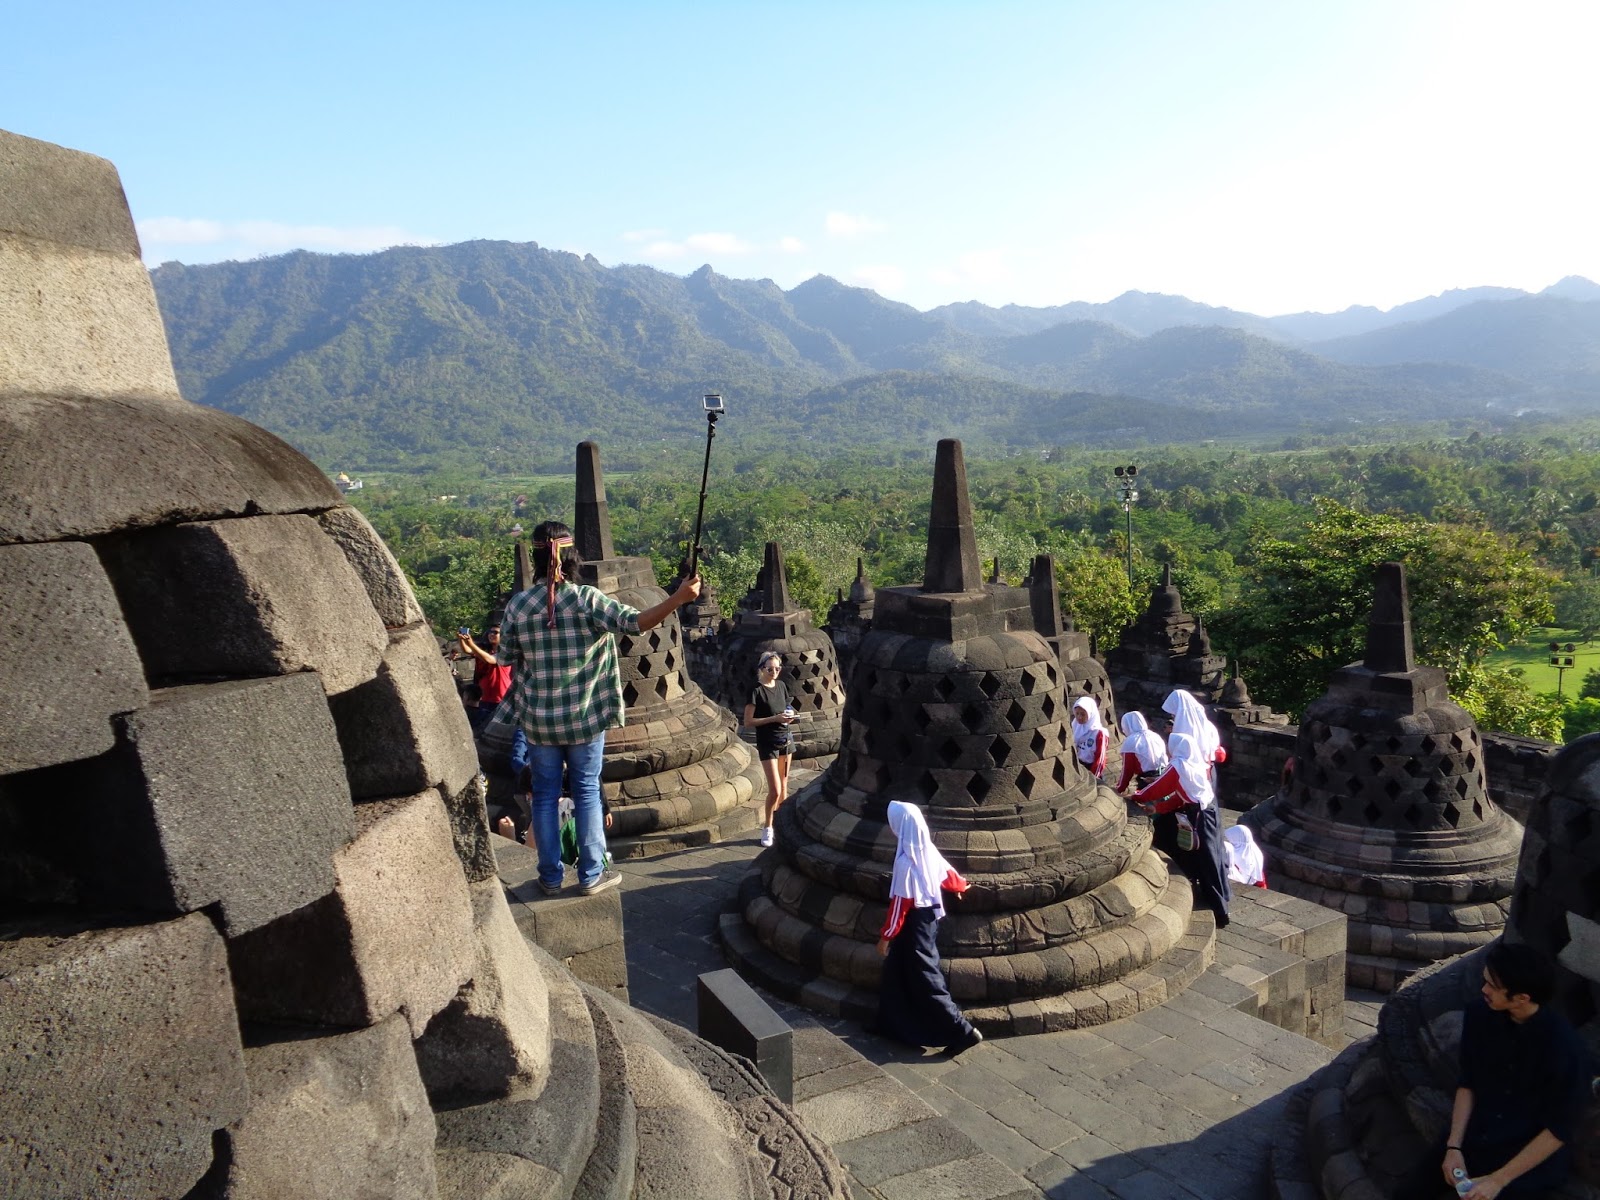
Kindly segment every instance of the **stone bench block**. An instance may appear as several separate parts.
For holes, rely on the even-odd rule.
[[[335,888],[327,897],[229,942],[240,1012],[252,1020],[343,1026],[370,1026],[398,1011],[405,1013],[414,1036],[420,1036],[433,1016],[449,1004],[473,973],[475,961],[471,900],[440,797],[432,790],[411,797],[356,806],[356,839],[334,854]]]
[[[424,616],[398,562],[363,514],[355,508],[342,506],[319,514],[317,519],[324,532],[338,544],[363,584],[376,611],[385,625],[394,628],[424,621]]]
[[[186,682],[205,677],[275,675],[315,670],[330,697],[373,679],[389,640],[360,580],[342,552],[310,516],[287,515],[182,524],[107,540],[101,553],[152,681]]]
[[[472,734],[450,673],[427,626],[420,624],[389,633],[383,658],[373,678],[330,698],[329,702],[339,733],[352,794],[358,799],[411,794],[441,784],[449,795],[456,796],[478,774],[478,760]]]
[[[143,707],[148,698],[144,672],[111,584],[91,546],[79,541],[47,544],[0,546],[0,597],[4,597],[5,619],[0,622],[0,775],[98,755],[110,749],[115,741],[110,719],[113,714]]]
[[[114,1196],[122,1200],[161,1200],[186,1194],[212,1162],[212,1132],[243,1115],[249,1097],[224,942],[207,918],[195,913],[175,920],[131,927],[91,928],[15,923],[0,924],[0,1175],[0,1195],[45,1200],[77,1200],[90,1196]]]
[[[224,931],[230,938],[266,924],[327,894],[334,885],[332,854],[352,838],[354,821],[334,727],[316,676],[307,674],[160,689],[152,693],[150,707],[117,719],[121,744],[116,752],[81,769],[87,780],[82,799],[97,836],[87,857],[94,864],[84,889],[104,901],[166,912],[188,912],[217,903]]]
[[[697,1032],[705,1040],[750,1060],[780,1099],[788,1105],[794,1102],[793,1030],[732,968],[702,974],[697,977]]]
[[[472,979],[462,987],[453,1001],[429,1023],[426,1033],[416,1042],[416,1056],[431,1099],[440,1104],[485,1100],[543,1086],[550,1059],[549,997],[545,980],[511,914],[499,879],[490,879],[472,885],[476,963]]]
[[[434,1150],[436,1127],[413,1053],[409,1027],[398,1014],[370,1028],[351,1032],[292,1033],[274,1029],[274,1040],[252,1045],[244,1052],[251,1100],[248,1113],[221,1132],[218,1159],[204,1181],[185,1200],[413,1200],[435,1200],[437,1192]]]
[[[627,1003],[628,985],[621,888],[583,897],[571,883],[558,897],[546,897],[537,886],[537,854],[527,847],[497,836],[491,839],[498,866],[498,879],[504,887],[514,920],[522,935],[556,959],[582,981]]]

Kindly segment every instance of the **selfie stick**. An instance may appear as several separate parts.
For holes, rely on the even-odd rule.
[[[700,539],[706,498],[710,456],[716,423],[725,410],[721,394],[709,393],[703,396],[703,405],[708,423],[705,454],[699,500],[690,555],[687,578],[692,578],[697,572],[698,559],[701,548]]]

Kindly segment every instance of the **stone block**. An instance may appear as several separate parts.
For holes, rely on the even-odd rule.
[[[120,257],[71,246],[45,244],[0,232],[0,396],[109,396],[179,398],[161,317],[147,270],[136,256]]]
[[[212,1160],[212,1132],[243,1115],[249,1096],[223,940],[204,916],[196,914],[171,921],[115,929],[12,923],[0,927],[0,1100],[0,1195],[47,1200],[75,1200],[90,1196],[156,1200],[183,1195],[203,1176]]]
[[[337,1033],[274,1033],[278,1039],[252,1045],[244,1052],[251,1100],[248,1112],[221,1133],[217,1161],[203,1182],[184,1200],[434,1200],[437,1194],[434,1148],[436,1128],[414,1055],[408,1026],[398,1014],[368,1029]]]
[[[188,912],[217,903],[225,934],[231,937],[266,924],[327,894],[335,883],[331,855],[353,836],[354,821],[335,732],[317,678],[306,674],[156,690],[148,708],[118,718],[119,750],[81,769],[87,778],[81,801],[89,827],[97,831],[85,860],[93,865],[84,886],[89,895],[150,910]]]
[[[324,532],[338,544],[363,584],[374,608],[385,625],[392,628],[423,622],[425,618],[397,561],[363,514],[353,507],[341,506],[319,514],[317,519]]]
[[[144,672],[112,588],[92,548],[81,541],[0,547],[0,595],[5,609],[0,617],[0,775],[100,755],[114,745],[111,715],[144,706],[148,699]]]
[[[697,979],[697,1031],[701,1037],[714,1044],[750,1060],[785,1105],[794,1103],[793,1030],[732,968],[700,974]]]
[[[487,790],[481,776],[475,774],[464,788],[452,795],[441,785],[440,790],[451,825],[456,852],[463,865],[469,883],[495,877],[496,870],[487,813]]]
[[[476,747],[450,673],[427,626],[417,625],[389,633],[387,648],[374,678],[330,698],[329,704],[339,732],[352,794],[358,799],[408,794],[441,784],[448,795],[457,795],[479,773]]]
[[[184,524],[108,539],[101,550],[151,681],[175,683],[210,677],[275,675],[314,670],[330,697],[372,680],[388,646],[388,636],[350,563],[310,516],[288,515]]]
[[[20,234],[32,239],[138,258],[141,250],[115,165],[104,158],[0,129],[0,233]]]
[[[175,522],[322,509],[343,502],[324,473],[282,440],[237,416],[172,399],[10,395],[0,407],[0,543],[49,541],[96,536]],[[62,428],[72,429],[72,437],[61,437]]]
[[[481,1101],[543,1086],[551,1055],[547,984],[512,916],[498,878],[472,884],[476,962],[471,979],[431,1022],[416,1045],[416,1057],[430,1097],[436,1104]]]
[[[240,1011],[251,1020],[365,1027],[403,1011],[415,1036],[420,1036],[433,1016],[453,1000],[475,969],[475,948],[471,900],[440,797],[432,790],[411,797],[356,806],[356,838],[334,855],[335,888],[327,897],[234,940],[229,945]]]

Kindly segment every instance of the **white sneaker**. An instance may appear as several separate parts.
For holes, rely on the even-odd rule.
[[[760,845],[764,847],[771,847],[774,842],[774,832],[772,826],[767,826],[763,828],[760,839]]]

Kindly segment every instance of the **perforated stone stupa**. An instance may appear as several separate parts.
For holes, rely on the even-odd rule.
[[[838,1163],[737,1061],[584,985],[518,932],[497,876],[470,737],[450,676],[408,584],[382,542],[315,466],[278,439],[236,417],[182,401],[153,293],[115,170],[106,161],[0,131],[0,645],[0,1156],[0,1195],[28,1200],[302,1197],[464,1200],[493,1196],[733,1196],[848,1195]],[[39,674],[39,630],[72,630],[53,641],[48,679]]]
[[[1398,1178],[1445,1137],[1456,1086],[1462,1009],[1481,1002],[1484,949],[1480,948],[1415,974],[1383,1005],[1375,1038],[1353,1045],[1316,1075],[1288,1107],[1273,1145],[1272,1176],[1275,1197],[1312,1196],[1327,1200],[1388,1200]],[[1595,1054],[1600,1052],[1600,735],[1588,735],[1562,749],[1550,767],[1547,785],[1533,804],[1517,870],[1515,889],[1504,937],[1538,947],[1557,963],[1556,992],[1551,1002],[1568,1018]],[[1578,1178],[1570,1181],[1560,1198],[1600,1197],[1600,1106],[1596,1104],[1573,1143]]]
[[[1160,584],[1153,591],[1146,611],[1124,632],[1118,647],[1106,654],[1106,668],[1123,710],[1157,711],[1173,689],[1180,688],[1190,692],[1206,705],[1216,701],[1224,682],[1226,659],[1212,652],[1201,618],[1184,610],[1180,591],[1173,582],[1170,563],[1164,565]]]
[[[1431,962],[1486,944],[1501,931],[1509,907],[1522,827],[1491,802],[1485,789],[1483,745],[1471,716],[1449,700],[1444,671],[1415,664],[1404,570],[1397,562],[1380,566],[1364,661],[1336,671],[1327,694],[1306,708],[1298,733],[1292,776],[1286,788],[1244,816],[1266,851],[1272,886],[1345,912],[1349,919],[1348,975],[1353,984],[1389,991],[1409,974]]]
[[[769,649],[783,655],[782,679],[800,719],[790,727],[797,765],[819,769],[828,765],[839,750],[844,693],[832,642],[827,634],[814,626],[811,611],[797,606],[790,596],[782,551],[777,542],[767,542],[760,579],[763,600],[757,610],[741,610],[728,633],[720,637],[720,684],[718,698],[736,715],[741,715],[756,683],[757,660]]]
[[[718,840],[754,828],[757,817],[746,803],[763,783],[753,749],[738,740],[734,715],[711,699],[689,678],[681,626],[675,614],[644,634],[617,638],[627,722],[607,732],[601,790],[613,809],[612,853],[620,857],[642,857]],[[585,441],[578,446],[574,538],[584,562],[583,581],[643,611],[667,597],[656,583],[650,558],[615,554],[597,444]]]
[[[1195,978],[1210,960],[1215,931],[1209,911],[1192,912],[1189,884],[1151,850],[1148,822],[1128,819],[1125,803],[1078,768],[1066,728],[1070,715],[1058,652],[1035,629],[1027,590],[982,582],[959,442],[939,442],[924,585],[878,589],[873,628],[861,645],[845,708],[843,748],[833,766],[778,811],[775,847],[763,853],[741,887],[742,912],[723,917],[723,944],[737,965],[772,989],[825,1011],[872,1019],[880,970],[875,944],[887,907],[894,841],[885,820],[888,801],[904,800],[922,806],[940,849],[973,886],[941,925],[941,948],[953,995],[972,1019],[991,1032],[1028,1032],[1100,1023],[1161,1003]]]

